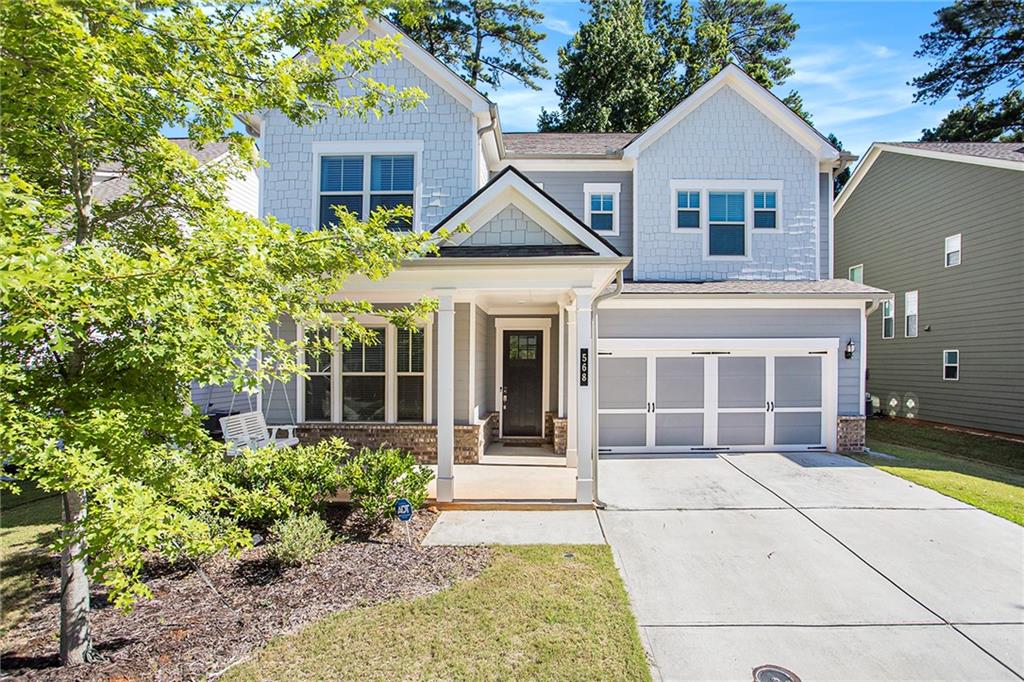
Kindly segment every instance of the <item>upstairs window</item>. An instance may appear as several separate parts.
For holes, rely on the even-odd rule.
[[[890,339],[894,338],[894,299],[882,300],[882,339]]]
[[[955,349],[943,351],[943,380],[956,381],[959,379],[959,351]]]
[[[742,257],[746,254],[745,192],[719,192],[711,191],[709,195],[709,215],[708,252],[710,256]]]
[[[864,268],[863,264],[853,266],[848,269],[848,279],[853,282],[859,283],[863,283],[863,276]]]
[[[681,229],[700,229],[700,191],[676,191],[676,228]]]
[[[916,338],[918,335],[918,291],[910,291],[905,294],[905,338]]]
[[[585,221],[594,231],[607,234],[617,235],[619,230],[619,201],[620,185],[616,183],[584,183]]]
[[[945,238],[945,253],[944,260],[946,268],[957,266],[961,263],[961,235],[959,234]]]
[[[754,228],[759,229],[773,229],[777,227],[777,199],[776,192],[772,191],[755,191],[753,194],[754,216]]]
[[[334,207],[342,206],[359,220],[366,220],[372,211],[379,207],[391,209],[401,206],[412,208],[414,204],[415,155],[365,155],[320,156],[319,213],[320,226],[338,223]],[[388,227],[394,231],[410,229],[412,222],[407,218],[396,218]]]

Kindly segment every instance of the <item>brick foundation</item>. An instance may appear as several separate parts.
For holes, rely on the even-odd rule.
[[[553,445],[555,412],[545,412],[544,419],[544,442]]]
[[[303,443],[312,443],[332,437],[341,437],[355,449],[366,447],[376,447],[386,444],[412,453],[419,464],[436,464],[437,428],[432,424],[382,424],[360,423],[305,423],[298,426],[297,435]],[[488,445],[492,440],[496,413],[492,413],[482,423],[469,425],[454,425],[454,459],[456,464],[476,464]]]
[[[553,448],[556,455],[565,455],[567,448],[567,419],[563,418],[553,418]]]
[[[864,417],[856,416],[838,416],[837,448],[840,453],[854,454],[864,452],[866,445],[866,421]]]

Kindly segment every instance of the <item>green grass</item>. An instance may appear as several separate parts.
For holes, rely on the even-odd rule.
[[[18,496],[6,492],[0,493],[0,598],[2,602],[2,616],[0,620],[0,635],[5,634],[20,619],[26,608],[31,608],[36,572],[39,566],[47,561],[50,554],[48,547],[52,542],[61,514],[59,497],[48,497],[33,486],[25,485]]]
[[[897,456],[898,461],[871,457],[858,457],[861,461],[1024,526],[1024,445],[925,425],[911,425],[885,420],[868,420],[868,446],[873,450]],[[1015,463],[1017,467],[1003,466],[992,461]]]
[[[290,636],[275,639],[254,660],[229,671],[224,680],[350,679],[355,680],[533,680],[650,680],[649,671],[627,596],[607,546],[531,546],[496,548],[492,564],[477,577],[434,595],[345,611],[326,618]]]

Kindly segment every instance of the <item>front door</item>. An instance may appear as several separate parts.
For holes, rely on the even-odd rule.
[[[543,335],[541,331],[505,330],[503,334],[503,355],[501,396],[502,400],[502,436],[541,436],[543,424],[542,404],[543,358]]]

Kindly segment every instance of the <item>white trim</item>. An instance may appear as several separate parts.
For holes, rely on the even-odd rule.
[[[834,203],[833,215],[837,215],[883,151],[911,156],[971,164],[1024,172],[1024,162],[989,158],[914,148],[903,147],[884,143],[873,143],[861,162],[855,168],[850,179]]]
[[[565,319],[566,310],[564,305],[560,301],[558,309],[558,352],[557,369],[558,373],[557,380],[557,412],[556,416],[563,419],[566,417],[565,410],[565,382],[566,378],[565,365],[565,350],[566,346]]]
[[[479,418],[477,411],[476,380],[475,382],[476,368],[475,354],[476,352],[476,326],[477,322],[476,305],[473,301],[468,302],[469,308],[469,319],[468,324],[469,328],[468,351],[468,380],[467,393],[468,397],[467,416],[468,423],[472,424],[476,423]]]
[[[325,156],[343,155],[363,156],[363,190],[358,193],[362,198],[363,221],[367,219],[369,213],[370,197],[373,193],[370,184],[372,156],[392,154],[412,155],[414,159],[413,198],[413,213],[412,230],[417,233],[423,229],[421,211],[423,188],[423,178],[422,165],[424,145],[423,140],[368,140],[366,141],[320,141],[312,143],[312,168],[311,172],[313,197],[310,225],[312,229],[319,229],[321,158]]]
[[[620,227],[620,203],[621,183],[584,183],[583,187],[584,195],[584,211],[585,215],[584,222],[596,232],[603,235],[618,236]],[[592,194],[611,194],[613,198],[612,220],[613,225],[611,230],[600,230],[593,227],[591,223],[591,204],[590,200]]]
[[[881,337],[883,340],[887,340],[895,338],[895,297],[890,297],[881,301],[882,314],[881,318],[882,322],[881,329]],[[892,333],[886,336],[885,329],[885,320],[892,320]],[[888,315],[886,315],[886,303],[888,303]]]
[[[503,405],[501,388],[503,384],[503,335],[506,330],[542,331],[542,401],[541,422],[541,436],[546,437],[546,415],[549,410],[550,392],[550,340],[551,318],[513,318],[499,317],[494,319],[495,331],[495,363],[494,368],[495,408],[499,416],[499,438],[504,437],[503,424]]]
[[[834,278],[835,253],[834,207],[835,203],[834,183],[835,179],[835,171],[831,169],[828,174],[827,193],[829,200],[829,210],[827,215],[829,235],[828,272],[829,279]],[[820,206],[819,208],[819,217],[820,215]]]
[[[962,262],[962,233],[957,233],[957,234],[946,237],[944,241],[944,268],[958,267]],[[956,263],[950,264],[949,261],[949,256],[953,253],[958,253],[958,259]],[[950,249],[950,240],[956,240],[956,249]]]
[[[867,337],[867,319],[870,308],[865,308],[860,318],[859,339],[860,350],[859,367],[859,393],[860,399],[858,405],[858,414],[863,417],[867,416],[865,411],[865,407],[867,396],[866,386],[867,374],[867,352],[868,348]]]
[[[462,243],[491,218],[510,204],[515,206],[563,243],[577,242],[593,250],[600,256],[618,257],[616,253],[598,237],[527,179],[513,171],[509,171],[490,185],[460,210],[446,219],[437,227],[442,228],[467,223],[471,228],[470,232],[453,235],[449,242],[456,245]],[[423,259],[415,262],[424,262],[432,259]]]
[[[517,158],[513,156],[501,159],[490,169],[495,173],[507,167],[512,166],[523,172],[566,171],[625,171],[632,170],[635,166],[634,160],[613,158]]]
[[[863,283],[864,271],[864,263],[848,267],[848,280],[854,282]],[[860,280],[855,280],[853,277],[853,271],[859,267],[861,276]]]
[[[633,168],[631,174],[631,183],[632,225],[631,229],[632,235],[631,253],[632,257],[632,277],[636,279],[639,275],[638,241],[639,227],[638,174],[637,170]]]
[[[784,234],[784,217],[782,209],[784,194],[784,183],[780,180],[748,179],[694,179],[674,178],[669,180],[670,194],[670,231],[676,234],[702,235],[702,259],[706,261],[749,261],[753,259],[752,248],[754,234]],[[744,254],[739,256],[731,255],[710,255],[710,196],[711,192],[742,192],[744,196]],[[684,191],[700,193],[699,228],[677,228],[677,193]],[[776,228],[754,228],[754,192],[774,192],[776,196]]]
[[[839,159],[839,153],[815,129],[736,65],[730,63],[715,76],[686,98],[640,135],[625,146],[623,151],[624,157],[634,158],[725,86],[731,87],[759,111],[819,159],[833,161]]]
[[[944,349],[942,353],[942,379],[945,381],[959,381],[960,358],[959,353],[959,349]],[[946,367],[956,367],[956,378],[950,378],[946,377]],[[952,352],[956,353],[956,363],[948,363],[946,359],[946,354]]]
[[[842,298],[786,296],[778,295],[721,295],[699,294],[688,295],[658,294],[645,295],[633,294],[624,294],[601,303],[601,310],[608,309],[857,309],[862,308],[866,300],[873,300],[873,296],[847,297]]]
[[[920,332],[919,301],[919,294],[918,290],[913,290],[905,293],[904,298],[904,304],[905,308],[904,313],[904,338],[917,338]],[[909,322],[912,315],[915,321],[915,330],[913,335],[909,334]]]

